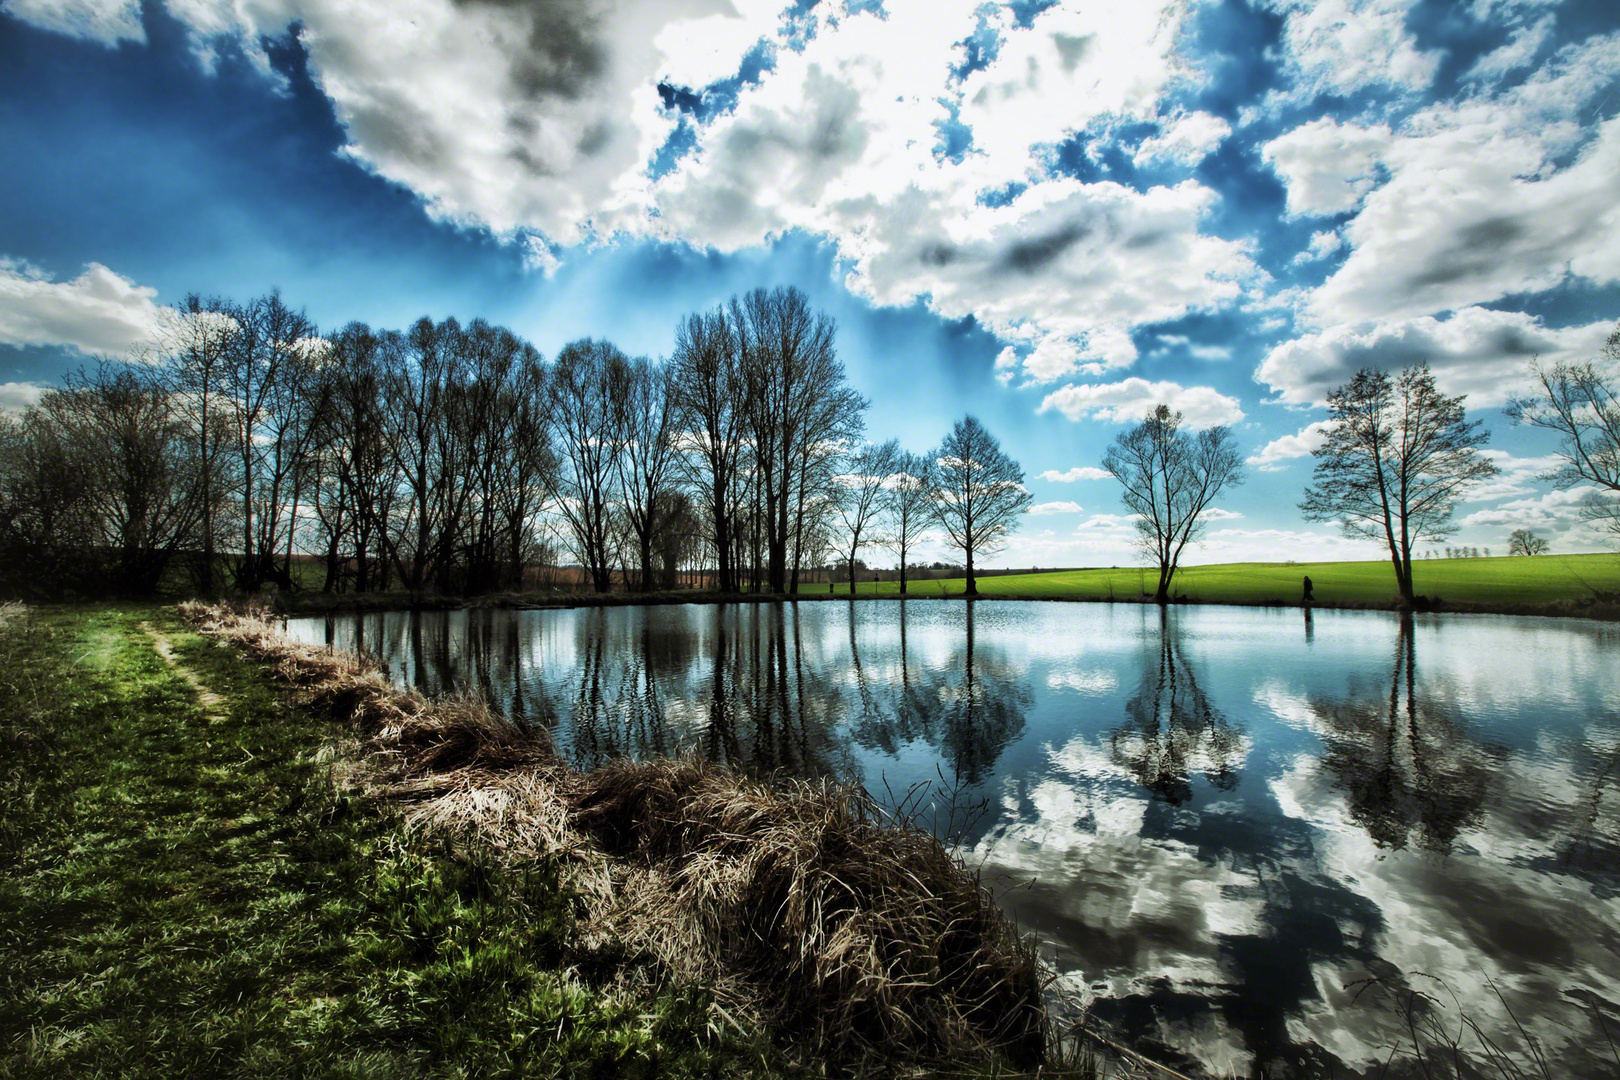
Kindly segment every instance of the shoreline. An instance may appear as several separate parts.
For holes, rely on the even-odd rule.
[[[276,615],[283,617],[365,614],[383,612],[500,609],[511,610],[557,610],[606,607],[824,602],[935,601],[1038,602],[1146,606],[1157,606],[1151,597],[1104,598],[1032,592],[1028,594],[982,593],[971,597],[959,592],[893,594],[883,593],[726,593],[710,590],[679,590],[644,593],[503,593],[469,597],[388,593],[348,594],[300,593],[277,594],[268,600]],[[1216,606],[1308,611],[1382,611],[1421,614],[1479,614],[1620,621],[1620,602],[1604,598],[1509,604],[1438,600],[1407,607],[1394,600],[1376,601],[1319,600],[1307,603],[1268,599],[1200,599],[1183,596],[1167,603],[1169,607]]]

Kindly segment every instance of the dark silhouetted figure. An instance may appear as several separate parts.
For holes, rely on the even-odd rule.
[[[1302,602],[1307,603],[1313,602],[1313,583],[1308,575],[1303,577],[1303,591]]]

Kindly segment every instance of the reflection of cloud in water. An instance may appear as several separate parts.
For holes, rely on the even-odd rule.
[[[1048,688],[1056,690],[1070,690],[1083,695],[1106,695],[1118,689],[1118,679],[1114,672],[1104,669],[1087,670],[1055,668],[1048,672],[1046,681]]]
[[[1374,944],[1379,958],[1408,978],[1424,973],[1441,977],[1460,1000],[1462,1014],[1514,1045],[1516,1022],[1524,1023],[1546,1046],[1549,1058],[1570,1075],[1602,1076],[1603,1055],[1592,1056],[1604,1038],[1575,992],[1584,988],[1613,1003],[1609,1024],[1620,1015],[1620,899],[1602,895],[1581,878],[1548,873],[1474,854],[1454,854],[1447,859],[1379,847],[1364,831],[1343,825],[1349,808],[1334,779],[1310,758],[1302,756],[1272,784],[1280,805],[1317,829],[1316,855],[1323,874],[1350,884],[1382,912],[1385,929]],[[1370,1008],[1348,1008],[1349,986],[1369,973],[1363,964],[1329,959],[1312,965],[1323,1000],[1309,1003],[1289,1022],[1299,1036],[1308,1036],[1358,1067],[1369,1067],[1387,1056],[1389,1046],[1408,1038],[1397,1014]],[[1512,822],[1492,819],[1467,839],[1490,833],[1513,835]],[[1534,840],[1521,830],[1515,844],[1526,850]],[[1505,1006],[1488,983],[1501,989]]]
[[[1024,790],[1010,777],[1003,787],[1003,824],[964,855],[982,867],[987,880],[1009,889],[1001,899],[1022,928],[1046,940],[1056,966],[1068,973],[1063,988],[1083,999],[1151,997],[1162,1001],[1179,994],[1202,1000],[1236,984],[1222,961],[1222,938],[1263,933],[1262,902],[1252,874],[1236,869],[1228,859],[1208,863],[1192,844],[1142,835],[1149,799],[1121,794],[1122,778],[1105,750],[1076,742],[1051,755],[1055,769],[1069,775],[1044,779]],[[1231,1030],[1219,1013],[1198,1009],[1183,1018],[1159,1017],[1159,1040],[1224,1072],[1246,1070],[1251,1057],[1240,1034]]]

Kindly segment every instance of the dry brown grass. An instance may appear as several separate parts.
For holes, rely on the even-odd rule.
[[[584,775],[560,762],[546,737],[501,719],[476,695],[432,701],[394,687],[360,658],[291,642],[263,612],[185,604],[181,614],[201,629],[237,644],[302,692],[309,704],[353,725],[361,743],[350,773],[361,790],[404,806],[412,827],[450,838],[473,838],[515,863],[542,857],[558,860],[565,884],[585,900],[584,936],[620,956],[617,978],[698,981],[711,986],[723,1020],[772,1031],[780,1043],[844,1066],[899,1062],[995,1060],[1033,1067],[1045,1053],[1046,1033],[1035,957],[976,879],[926,831],[888,816],[857,788],[827,783],[766,786],[697,760],[622,762]]]

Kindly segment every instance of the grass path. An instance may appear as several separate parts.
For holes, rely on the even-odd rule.
[[[332,780],[329,747],[346,735],[291,704],[255,664],[185,628],[168,610],[105,607],[32,612],[0,622],[0,1066],[0,1077],[306,1076],[339,1077],[710,1075],[750,1071],[749,1058],[710,1032],[701,993],[654,988],[639,1000],[616,1000],[565,971],[574,933],[574,903],[541,868],[516,880],[496,876],[478,858],[417,849],[385,808],[345,797]]]

